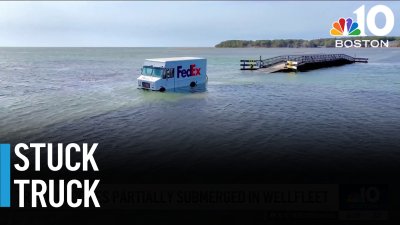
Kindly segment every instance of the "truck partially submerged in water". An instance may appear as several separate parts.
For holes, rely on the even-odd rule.
[[[141,70],[141,75],[137,79],[139,88],[157,91],[175,90],[177,88],[181,88],[188,87],[193,88],[201,84],[205,84],[207,81],[207,62],[205,58],[189,57],[173,57],[171,58],[162,58],[146,59]]]

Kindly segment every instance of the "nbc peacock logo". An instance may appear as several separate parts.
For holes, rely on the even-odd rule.
[[[334,22],[332,25],[332,29],[330,30],[330,34],[333,36],[358,36],[361,34],[361,30],[359,28],[359,24],[351,18],[346,18],[348,19],[343,18],[339,18],[339,20]]]

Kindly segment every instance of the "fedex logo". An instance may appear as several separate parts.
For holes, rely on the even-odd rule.
[[[182,77],[199,76],[202,74],[200,72],[201,68],[196,68],[196,64],[191,64],[189,69],[182,69],[182,66],[178,66],[177,69],[177,78]]]

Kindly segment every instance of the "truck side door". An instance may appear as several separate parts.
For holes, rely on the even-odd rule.
[[[171,89],[175,88],[175,83],[174,68],[166,68],[164,71],[163,77],[165,85],[166,85],[166,88]]]

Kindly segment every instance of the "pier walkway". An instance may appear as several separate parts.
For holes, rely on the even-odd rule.
[[[308,54],[306,55],[286,55],[274,57],[266,59],[262,59],[256,60],[240,60],[241,70],[260,70],[271,73],[273,72],[296,71],[304,71],[326,67],[337,66],[359,62],[362,63],[367,63],[369,58],[360,58],[352,57],[348,55],[344,54]]]

